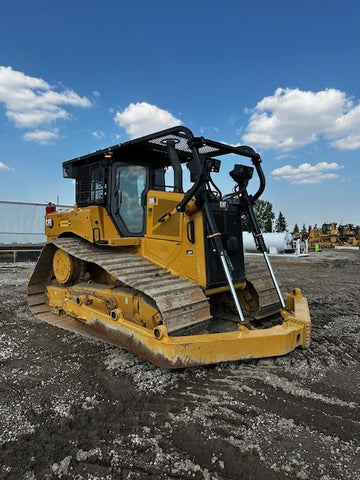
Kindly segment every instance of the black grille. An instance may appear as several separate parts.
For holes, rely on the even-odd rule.
[[[90,169],[88,165],[79,167],[78,168],[76,184],[76,201],[79,206],[88,204],[90,199]]]
[[[149,140],[149,144],[150,143],[161,146],[166,149],[166,144],[167,140],[174,140],[176,150],[186,153],[191,153],[191,150],[188,145],[188,139],[179,135],[171,134]],[[208,154],[213,153],[217,154],[219,150],[217,148],[207,145],[205,145],[198,148],[199,154]]]

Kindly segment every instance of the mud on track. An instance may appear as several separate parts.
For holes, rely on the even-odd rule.
[[[319,479],[323,480],[360,479],[360,320],[359,316],[360,252],[331,251],[318,253],[300,259],[272,258],[273,267],[285,289],[298,285],[308,298],[313,322],[312,346],[310,350],[298,350],[285,357],[220,365],[172,372],[158,369],[129,353],[115,347],[88,340],[39,322],[28,311],[25,298],[26,276],[34,264],[0,264],[0,479],[66,479],[261,479]]]

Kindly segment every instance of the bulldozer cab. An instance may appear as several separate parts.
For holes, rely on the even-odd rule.
[[[176,197],[176,212],[184,212],[189,203],[195,199],[198,204],[222,206],[223,212],[229,208],[229,204],[234,203],[231,195],[225,199],[210,175],[219,172],[221,163],[217,157],[228,154],[234,154],[250,158],[255,166],[260,178],[260,186],[258,191],[251,199],[252,204],[260,196],[265,186],[265,182],[260,165],[261,160],[259,155],[249,147],[234,147],[200,137],[194,137],[191,131],[184,127],[175,127],[170,129],[107,148],[63,163],[63,176],[76,179],[76,204],[80,207],[100,205],[107,209],[121,236],[144,236],[146,232],[146,197],[150,190],[182,194]],[[242,193],[252,175],[253,168],[237,165],[237,169],[233,176],[237,190],[237,195]],[[186,191],[184,191],[184,173],[187,169],[189,180]]]

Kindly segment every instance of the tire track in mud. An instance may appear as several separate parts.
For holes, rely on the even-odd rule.
[[[326,473],[335,479],[360,478],[360,464],[358,460],[360,449],[359,435],[360,429],[359,405],[334,398],[316,394],[299,385],[292,385],[290,390],[286,380],[268,370],[256,373],[257,367],[245,372],[239,367],[236,371],[226,372],[226,379],[222,377],[215,380],[213,371],[210,379],[203,380],[200,392],[197,382],[188,381],[186,391],[181,395],[192,398],[193,404],[198,406],[200,402],[206,407],[196,408],[183,419],[184,423],[193,423],[202,434],[236,447],[241,452],[253,451],[257,453],[259,463],[272,470],[289,474],[291,478],[319,478]],[[329,461],[329,450],[332,454],[332,461]]]
[[[250,406],[261,410],[266,410],[276,415],[291,419],[304,426],[320,431],[325,434],[337,435],[342,440],[348,441],[355,437],[360,439],[360,411],[359,404],[354,401],[345,401],[333,395],[329,396],[317,393],[296,381],[290,381],[275,368],[265,368],[254,367],[235,374],[231,372],[226,374],[226,379],[220,378],[216,380],[212,374],[210,383],[203,382],[202,387],[204,391],[200,392],[199,397],[203,397],[208,392],[223,392],[222,404],[226,404],[227,399],[230,400],[230,405],[234,405],[235,402],[247,399]],[[330,418],[335,418],[335,424],[328,423]],[[305,411],[307,415],[303,416]]]
[[[272,364],[291,357],[251,362],[247,365],[235,364],[188,370],[169,381],[168,372],[163,373],[159,388],[167,405],[172,405],[175,399],[181,398],[186,406],[182,411],[172,412],[170,416],[174,425],[173,430],[173,442],[188,445],[194,458],[207,457],[202,446],[206,445],[213,454],[212,458],[221,458],[219,450],[215,446],[218,441],[222,452],[236,448],[239,459],[247,455],[257,462],[267,474],[275,469],[279,478],[279,473],[300,478],[319,478],[327,472],[333,474],[327,478],[339,479],[360,473],[359,462],[355,463],[359,450],[360,429],[359,406],[354,400],[346,401],[328,388],[319,393],[299,374],[294,376],[294,366],[289,370]],[[137,368],[137,377],[141,378],[143,371],[148,372],[152,368],[139,362]],[[221,478],[235,478],[224,467]],[[329,465],[328,454],[333,448],[333,460]],[[283,363],[288,367],[289,363],[295,363],[294,359]],[[314,468],[312,464],[324,466]],[[201,447],[195,448],[194,443]]]

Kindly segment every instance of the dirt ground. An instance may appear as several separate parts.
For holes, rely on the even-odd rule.
[[[360,479],[360,314],[360,251],[315,252],[304,258],[274,257],[271,262],[285,290],[297,285],[308,298],[313,322],[312,346],[309,350],[299,349],[285,357],[223,364],[209,367],[169,371],[159,369],[121,349],[83,338],[40,322],[29,313],[25,296],[27,273],[34,267],[32,263],[0,263],[0,478],[17,480],[60,479],[209,479],[249,480],[316,479],[325,480]]]

